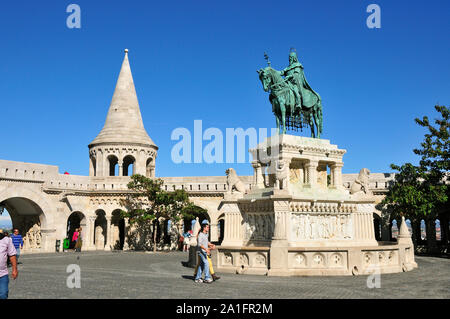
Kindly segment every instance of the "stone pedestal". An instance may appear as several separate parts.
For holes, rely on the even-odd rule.
[[[225,228],[224,239],[215,256],[218,272],[225,272],[255,274],[265,274],[273,276],[348,275],[365,275],[373,273],[374,268],[382,273],[392,273],[410,270],[416,267],[411,239],[404,226],[399,237],[399,243],[378,243],[375,238],[373,215],[375,211],[375,199],[372,193],[361,191],[350,194],[342,185],[343,150],[325,140],[286,135],[275,137],[269,138],[251,151],[255,160],[252,164],[254,171],[253,188],[246,194],[227,194],[221,204],[221,211],[225,216]],[[263,164],[269,167],[269,177],[263,187],[260,169]],[[289,165],[289,186],[284,188],[286,175],[282,168],[284,163]],[[260,154],[271,154],[268,158],[260,158]]]

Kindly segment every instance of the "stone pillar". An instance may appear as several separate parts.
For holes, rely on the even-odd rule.
[[[305,164],[306,176],[306,185],[304,186],[308,187],[313,188],[317,186],[317,173],[318,161],[313,161],[311,160]]]
[[[298,169],[299,173],[299,181],[302,186],[305,184],[305,169],[304,164],[301,164],[299,170]]]
[[[107,225],[106,226],[106,242],[104,250],[106,251],[110,251],[111,249],[111,245],[112,241],[111,236],[112,238],[111,223],[111,216],[106,216]]]
[[[40,252],[55,252],[56,250],[56,229],[40,229],[41,235]],[[60,251],[62,251],[62,243],[61,241]]]
[[[123,250],[130,250],[128,242],[129,234],[129,228],[130,230],[129,224],[129,220],[128,218],[124,218],[124,241]]]
[[[284,199],[276,200],[275,198],[274,205],[275,227],[270,249],[270,267],[268,275],[281,276],[288,275],[288,242],[289,236],[290,222],[289,199]]]
[[[253,161],[252,164],[253,169],[254,167],[253,181],[253,185],[257,188],[264,188],[264,181],[263,179],[264,177],[262,173],[262,167],[261,163],[257,161]]]
[[[119,169],[118,172],[118,176],[123,176],[123,161],[119,161],[118,164]]]
[[[89,224],[88,231],[88,236],[86,240],[86,246],[87,250],[95,250],[94,236],[95,232],[95,223],[96,217],[89,217],[88,220],[88,226]]]
[[[97,167],[96,172],[97,172],[97,176],[105,176],[104,167],[104,160],[102,151],[99,149],[97,149],[97,159],[96,163]]]
[[[213,242],[217,242],[218,240],[218,233],[219,225],[216,220],[215,222],[214,220],[214,224],[212,219],[211,217],[210,230],[210,241]]]
[[[155,176],[155,166],[154,164],[151,164],[149,168],[149,177],[154,178]],[[153,161],[151,162],[153,163]]]
[[[242,216],[238,207],[237,203],[227,203],[222,206],[222,209],[225,213],[225,226],[224,237],[223,241],[221,245],[224,246],[242,246],[243,242],[242,228],[243,220]]]
[[[93,156],[91,155],[89,159],[89,176],[95,176],[95,174],[94,173],[96,168],[94,167],[93,160]]]
[[[334,163],[334,164],[330,166],[331,170],[331,184],[333,188],[339,189],[343,189],[342,175],[342,171],[343,163]]]

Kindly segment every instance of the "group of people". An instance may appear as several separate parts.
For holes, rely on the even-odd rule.
[[[211,256],[211,251],[217,247],[208,240],[209,224],[207,220],[204,220],[201,225],[201,228],[197,236],[197,252],[198,258],[194,273],[194,281],[197,283],[211,283],[216,280],[221,278],[215,274],[212,263]],[[204,279],[202,277],[204,273]]]
[[[9,264],[12,269],[11,277],[15,280],[18,276],[18,271],[17,266],[20,253],[20,249],[23,248],[23,241],[22,237],[19,233],[18,229],[14,229],[11,236],[6,232],[0,229],[0,299],[7,299],[9,291],[9,272],[8,270]]]

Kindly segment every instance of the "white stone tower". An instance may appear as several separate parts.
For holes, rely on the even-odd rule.
[[[149,136],[144,127],[128,58],[128,50],[125,48],[125,55],[114,93],[103,129],[95,139],[89,144],[90,164],[89,175],[101,177],[112,176],[130,176],[133,174],[140,174],[149,177],[154,177],[155,173],[155,162],[158,148]]]

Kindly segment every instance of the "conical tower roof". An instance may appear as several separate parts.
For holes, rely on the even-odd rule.
[[[144,127],[135,88],[128,58],[128,51],[126,48],[124,59],[110,106],[104,126],[100,133],[88,147],[100,144],[123,144],[138,144],[156,147],[156,146],[146,131]]]

